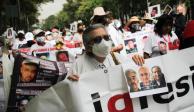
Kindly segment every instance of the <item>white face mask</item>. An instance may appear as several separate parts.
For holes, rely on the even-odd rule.
[[[121,26],[121,22],[119,20],[115,20],[114,22],[114,26],[117,28],[120,28]]]
[[[93,54],[99,57],[105,57],[110,53],[112,45],[111,41],[107,41],[103,39],[102,39],[100,43],[98,44],[95,43],[92,48]]]

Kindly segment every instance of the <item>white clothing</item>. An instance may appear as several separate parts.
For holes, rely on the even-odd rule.
[[[112,66],[116,65],[115,64],[111,55],[109,54],[106,58],[103,63],[98,62],[95,58],[91,57],[86,54],[82,54],[84,55],[80,56],[72,66],[72,67],[69,72],[68,75],[73,75],[71,74],[80,75],[86,72],[92,71],[97,69],[101,69],[101,67],[98,67],[101,65],[107,67],[105,68]],[[118,61],[122,63],[126,62],[126,59],[128,62],[129,58],[128,60],[124,57],[121,55],[117,53],[115,53],[115,55]]]
[[[25,39],[22,41],[21,42],[18,38],[16,39],[15,40],[13,44],[12,49],[18,49],[23,45],[27,43],[26,39]]]
[[[168,35],[163,35],[165,36],[161,37],[157,34],[154,32],[153,33],[149,35],[147,42],[145,44],[144,48],[144,52],[149,54],[151,56],[149,57],[154,57],[162,55],[161,52],[161,48],[159,46],[161,42],[164,42],[166,45],[166,53],[170,51],[168,44],[170,42],[174,44],[175,44],[176,41],[178,41],[178,38],[174,32],[172,32],[172,36]]]
[[[110,36],[111,39],[115,47],[122,44],[124,47],[124,42],[123,37],[124,39],[122,32],[116,29],[113,25],[113,23],[110,23],[106,28],[107,31]],[[124,55],[125,55],[125,53],[124,48],[120,53]]]
[[[75,33],[73,39],[71,40],[81,42],[81,46],[82,44],[81,48],[84,49],[85,49],[85,47],[83,43],[83,39],[81,34],[77,33]]]
[[[50,44],[53,48],[56,44],[56,40],[49,40],[51,41],[46,41],[46,43]]]
[[[32,45],[30,49],[29,55],[32,55],[33,51],[39,49],[43,49],[50,48],[54,47],[49,43],[45,43],[45,45],[44,46],[40,46],[36,43]]]
[[[36,43],[37,44],[33,44],[30,49],[32,51],[36,50],[37,49],[52,48],[52,45],[50,43],[46,43],[44,46],[40,46]]]
[[[112,40],[114,44],[114,46],[119,46],[117,45],[123,44],[123,40],[122,37],[123,39],[122,33],[113,26],[113,23],[110,23],[106,28],[106,29]]]

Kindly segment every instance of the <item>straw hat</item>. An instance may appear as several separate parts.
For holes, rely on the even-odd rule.
[[[130,26],[132,22],[140,22],[139,18],[136,16],[134,16],[130,18],[127,24],[127,26]]]

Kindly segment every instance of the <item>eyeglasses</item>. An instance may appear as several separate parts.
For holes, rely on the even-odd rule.
[[[92,41],[97,44],[99,44],[102,40],[103,39],[107,41],[111,40],[110,39],[110,36],[108,35],[101,35],[103,36],[98,36],[94,37],[94,39]]]

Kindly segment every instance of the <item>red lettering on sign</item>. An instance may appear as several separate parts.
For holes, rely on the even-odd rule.
[[[121,94],[111,97],[109,101],[108,102],[108,108],[109,112],[133,112],[133,106],[132,101],[130,97],[128,91],[127,93]],[[117,100],[119,100],[120,99],[124,99],[125,107],[123,110],[117,110],[116,105],[115,105]]]

